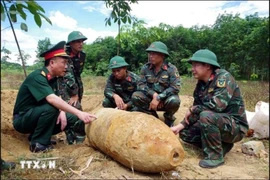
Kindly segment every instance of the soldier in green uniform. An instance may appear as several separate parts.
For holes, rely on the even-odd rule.
[[[62,99],[70,104],[80,110],[82,110],[81,102],[83,94],[83,83],[81,78],[81,74],[83,70],[85,62],[86,55],[82,50],[83,46],[83,42],[88,39],[80,32],[78,31],[72,31],[68,36],[67,44],[66,48],[66,52],[70,57],[66,74],[62,77],[58,79],[60,95]]]
[[[174,116],[175,112],[179,109],[180,105],[180,100],[178,94],[180,90],[180,77],[177,69],[174,65],[164,60],[169,54],[167,50],[167,46],[162,42],[158,41],[152,43],[146,50],[148,53],[150,61],[143,66],[141,70],[141,76],[140,80],[138,84],[138,91],[134,92],[132,96],[132,100],[133,104],[137,107],[139,111],[151,114],[158,118],[156,111],[165,111],[164,116],[165,120],[165,124],[171,127],[176,119]]]
[[[223,69],[220,69],[220,65],[218,64],[216,55],[212,51],[205,49],[196,51],[188,62],[192,64],[192,71],[193,75],[198,81],[193,95],[194,97],[194,101],[192,106],[186,113],[184,120],[179,124],[171,128],[175,134],[179,133],[180,138],[185,142],[191,143],[202,148],[205,158],[199,162],[199,166],[206,168],[213,168],[223,164],[225,154],[231,150],[235,142],[241,141],[248,129],[248,125],[246,117],[244,102],[239,88],[233,76],[227,71]]]
[[[106,86],[104,92],[105,99],[104,99],[102,104],[104,108],[105,107],[117,108],[122,110],[135,111],[134,107],[131,101],[131,97],[133,93],[133,92],[137,90],[137,85],[139,78],[136,74],[127,70],[127,66],[130,64],[127,64],[124,58],[119,56],[114,56],[116,57],[111,58],[110,62],[109,67],[112,71],[112,73],[107,80]]]
[[[28,134],[30,133],[30,151],[35,152],[40,152],[49,150],[53,148],[51,144],[51,136],[67,129],[71,129],[74,133],[74,138],[83,139],[80,137],[85,137],[85,131],[84,129],[85,123],[89,123],[96,119],[94,115],[81,111],[73,107],[64,101],[59,97],[59,93],[57,85],[57,77],[65,76],[69,56],[66,53],[64,49],[65,41],[61,41],[50,49],[39,56],[45,58],[45,64],[43,68],[36,70],[29,74],[22,84],[18,92],[13,113],[13,125],[16,130],[21,133]]]
[[[10,170],[15,168],[16,166],[17,165],[13,162],[9,162],[5,161],[1,158],[1,172],[4,170]]]

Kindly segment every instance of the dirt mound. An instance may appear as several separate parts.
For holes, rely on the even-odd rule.
[[[260,158],[248,156],[240,152],[243,141],[249,141],[247,139],[235,144],[234,148],[226,155],[224,165],[214,169],[203,169],[198,166],[198,162],[203,156],[201,150],[187,144],[182,144],[186,151],[186,157],[181,165],[176,168],[175,170],[158,174],[150,174],[134,172],[128,168],[123,166],[104,154],[90,147],[87,140],[82,144],[76,145],[67,145],[64,140],[65,138],[63,132],[54,137],[58,142],[53,151],[46,153],[31,153],[29,150],[29,144],[27,139],[28,135],[20,134],[13,129],[12,122],[12,114],[17,91],[13,90],[1,90],[1,156],[4,160],[13,161],[17,163],[16,169],[10,172],[5,171],[1,174],[1,178],[40,179],[50,178],[51,179],[94,179],[98,178],[107,179],[165,179],[169,178],[194,179],[234,179],[238,178],[245,179],[269,179],[269,169],[268,154],[264,157]],[[20,160],[33,159],[35,158],[56,158],[56,169],[51,170],[45,169],[21,169]],[[96,112],[101,106],[103,95],[91,95],[84,96],[82,104],[85,112]],[[176,123],[183,119],[185,113],[192,102],[193,98],[189,96],[180,96],[181,100],[181,106],[179,110],[175,115],[177,119]],[[83,169],[91,156],[93,158],[89,166],[80,174],[79,170]],[[269,147],[269,141],[264,141],[265,146],[268,153]],[[160,119],[164,120],[161,112],[159,112]]]

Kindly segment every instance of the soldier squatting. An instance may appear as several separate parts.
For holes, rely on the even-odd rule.
[[[233,77],[228,71],[221,69],[216,56],[212,51],[205,49],[196,51],[188,62],[192,65],[192,74],[198,81],[193,95],[194,101],[181,123],[174,125],[175,118],[174,114],[178,111],[181,102],[179,98],[180,86],[180,77],[177,68],[165,59],[170,55],[166,45],[159,41],[155,41],[146,50],[150,59],[143,65],[139,76],[132,72],[127,70],[129,65],[122,56],[111,57],[108,68],[112,70],[112,74],[108,77],[104,91],[103,108],[115,108],[130,111],[137,111],[152,115],[158,118],[157,111],[164,111],[165,124],[185,142],[190,143],[202,148],[205,158],[198,163],[202,168],[214,168],[224,163],[224,157],[232,148],[234,143],[242,140],[248,128],[243,99],[238,85]],[[80,31],[73,31],[68,36],[67,42],[61,41],[48,50],[39,55],[44,58],[44,67],[29,74],[20,87],[13,112],[13,126],[18,132],[29,135],[29,150],[34,153],[47,151],[53,149],[55,142],[51,140],[51,136],[64,130],[68,144],[82,143],[85,138],[84,126],[96,119],[94,115],[84,112],[81,103],[83,96],[83,83],[81,77],[84,66],[86,55],[82,50],[84,41],[88,40]],[[15,164],[1,159],[1,170],[16,168]]]

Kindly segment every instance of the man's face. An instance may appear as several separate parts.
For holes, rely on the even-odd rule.
[[[202,63],[198,62],[192,62],[192,68],[191,70],[194,77],[195,78],[199,80],[204,80],[205,76],[209,75],[207,73],[207,72],[209,68],[209,65],[207,64]]]
[[[112,72],[115,78],[119,80],[124,80],[126,77],[126,67],[119,67],[121,68],[116,68],[112,69]]]
[[[156,65],[161,64],[163,62],[164,58],[164,54],[157,52],[150,52],[148,53],[149,55],[150,60],[149,58],[151,64]]]
[[[77,52],[82,51],[83,47],[83,40],[77,40],[73,41],[69,43],[72,50]]]
[[[50,63],[51,63],[52,71],[53,75],[56,76],[64,76],[66,72],[67,69],[68,59],[64,57],[54,57],[56,58],[52,59]]]

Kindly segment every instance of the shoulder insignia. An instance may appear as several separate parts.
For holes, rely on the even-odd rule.
[[[180,77],[178,70],[177,72],[176,70],[175,75],[177,78]]]
[[[226,85],[226,80],[224,79],[218,79],[217,82],[217,87],[225,87]]]
[[[46,76],[46,73],[43,71],[41,71],[41,74],[44,76]]]

